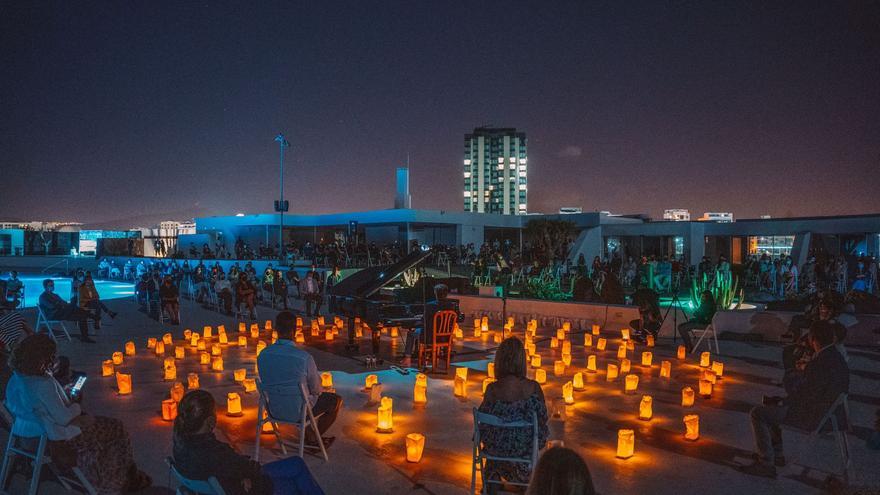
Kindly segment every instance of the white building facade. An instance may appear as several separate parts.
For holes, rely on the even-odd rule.
[[[528,170],[527,155],[527,140],[524,132],[517,132],[515,128],[503,128],[481,127],[464,136],[464,148],[463,174],[464,182],[464,211],[468,212],[522,215],[527,213]]]
[[[663,219],[669,221],[690,221],[691,216],[689,210],[685,209],[678,208],[676,209],[668,209],[664,210]]]

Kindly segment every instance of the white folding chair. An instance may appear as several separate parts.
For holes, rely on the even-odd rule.
[[[715,330],[714,325],[711,323],[703,329],[692,329],[691,331],[694,336],[699,336],[691,352],[693,355],[698,349],[701,342],[705,339],[707,343],[707,349],[711,351],[713,340],[715,344],[716,354],[720,354],[720,348],[718,343],[717,334]]]
[[[39,487],[43,466],[47,466],[64,488],[69,492],[75,487],[89,495],[96,495],[97,491],[78,467],[73,467],[71,471],[75,478],[64,475],[52,461],[46,450],[48,439],[44,431],[39,437],[25,437],[13,434],[11,428],[0,472],[0,490],[4,490],[13,464],[13,458],[17,455],[29,460],[33,466],[27,495],[36,495]],[[5,413],[10,413],[3,407]]]
[[[808,436],[809,446],[802,452],[815,452],[816,443],[818,439],[826,434],[830,434],[835,437],[841,460],[841,473],[846,485],[850,480],[850,469],[852,464],[848,439],[846,433],[852,429],[848,404],[848,393],[841,393],[823,416],[816,427],[810,431],[789,425],[783,425],[784,429],[800,433]],[[838,417],[841,412],[847,425],[845,430],[841,428]],[[804,466],[804,474],[811,469]],[[792,459],[791,464],[797,462]]]
[[[488,485],[492,483],[503,485],[528,486],[528,482],[523,483],[488,479],[485,474],[487,462],[492,461],[499,462],[518,463],[527,465],[530,471],[534,468],[538,458],[538,427],[536,414],[532,412],[530,421],[505,422],[500,418],[491,414],[483,413],[473,408],[474,420],[472,471],[471,489],[470,493],[474,493],[476,486],[476,474],[479,469],[482,485],[481,494],[488,493]],[[480,433],[480,425],[485,425],[494,428],[509,428],[513,429],[528,428],[532,429],[532,440],[531,451],[528,457],[512,457],[496,456],[486,452],[482,443]]]
[[[176,490],[176,495],[189,495],[193,494],[202,495],[226,495],[225,491],[220,484],[217,478],[212,476],[205,480],[195,480],[184,477],[176,468],[172,457],[166,457],[165,460],[173,477],[177,482],[179,486]]]
[[[41,326],[45,326],[47,330],[47,334],[54,340],[57,342],[56,331],[53,327],[54,323],[60,325],[60,333],[67,337],[68,342],[72,340],[63,320],[51,320],[47,318],[41,307],[37,304],[37,319],[34,328],[35,333],[39,333]]]
[[[278,423],[295,425],[299,433],[299,457],[304,455],[306,429],[311,427],[325,461],[329,460],[315,419],[323,415],[314,416],[308,398],[308,393],[303,382],[291,382],[265,386],[258,379],[256,383],[259,394],[259,400],[258,419],[256,429],[256,442],[254,460],[259,461],[260,451],[260,441],[262,428],[265,423],[271,423],[273,432],[284,454],[288,454],[278,427]]]

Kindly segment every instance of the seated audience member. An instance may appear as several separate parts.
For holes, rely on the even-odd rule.
[[[633,301],[639,306],[640,319],[631,321],[630,326],[633,330],[633,338],[642,343],[646,342],[648,335],[653,335],[656,339],[663,321],[659,306],[659,298],[656,292],[650,289],[643,288],[636,291],[633,296]]]
[[[787,374],[798,368],[798,363],[805,364],[812,356],[812,349],[807,335],[802,335],[802,328],[799,324],[796,328],[789,327],[793,331],[792,335],[796,338],[794,342],[783,347],[782,360],[783,364],[783,368]],[[830,299],[823,299],[815,303],[815,311],[810,311],[814,314],[809,318],[808,324],[804,328],[808,328],[817,321],[825,321],[837,323],[836,319],[837,313]],[[845,337],[846,331],[845,327],[841,325],[835,327],[836,331],[836,343],[841,343],[841,348],[838,349],[845,358],[845,351],[842,347],[842,342]]]
[[[424,310],[425,328],[415,328],[408,333],[406,339],[404,353],[404,366],[409,366],[411,356],[418,351],[418,345],[432,345],[434,337],[434,318],[437,313],[442,310],[453,310],[457,311],[457,306],[453,300],[448,299],[449,288],[444,284],[438,284],[433,287],[435,297],[434,300],[427,302]]]
[[[10,272],[10,278],[5,281],[6,287],[5,300],[13,301],[13,307],[17,307],[24,294],[24,284],[18,277],[18,272],[14,270]]]
[[[522,343],[517,337],[509,337],[502,342],[495,355],[495,373],[497,381],[489,384],[478,411],[496,416],[505,422],[522,421],[530,421],[533,413],[537,416],[538,428],[538,448],[543,449],[549,435],[548,414],[542,389],[537,382],[526,377],[526,354]],[[516,429],[510,428],[495,428],[482,423],[480,431],[483,449],[491,455],[506,457],[528,457],[531,453],[533,442],[533,433],[531,428]],[[486,466],[485,477],[489,479],[523,483],[527,483],[531,474],[525,464],[497,461],[489,461]]]
[[[588,467],[582,457],[573,450],[563,447],[552,447],[542,454],[533,472],[526,495],[592,495],[596,493]]]
[[[9,309],[0,308],[0,347],[10,350],[26,337],[34,333],[23,317],[19,312]]]
[[[205,480],[215,476],[228,495],[324,495],[322,491],[313,478],[302,458],[295,456],[269,463],[263,466],[247,457],[236,452],[229,444],[219,441],[214,434],[217,420],[215,400],[209,392],[199,389],[190,391],[183,397],[178,406],[178,414],[174,421],[173,432],[173,456],[176,469],[186,478],[196,480]]]
[[[744,473],[774,478],[777,472],[774,466],[784,466],[785,463],[780,425],[785,424],[806,430],[811,430],[817,427],[821,419],[841,393],[849,392],[849,370],[846,362],[835,347],[835,324],[824,321],[817,321],[810,327],[808,339],[815,355],[805,366],[802,379],[789,393],[787,397],[777,400],[770,398],[764,402],[771,403],[753,408],[750,414],[756,449],[756,459],[754,463],[741,468]],[[846,428],[846,419],[840,418],[840,428]]]
[[[600,271],[599,279],[601,280],[600,287],[600,301],[607,304],[614,304],[621,305],[625,304],[625,295],[624,290],[616,276],[612,273],[604,271]]]
[[[274,303],[274,298],[280,298],[283,304],[283,308],[287,311],[288,307],[287,293],[288,289],[287,284],[283,276],[283,271],[277,270],[273,278],[273,284],[272,289]]]
[[[87,272],[83,281],[78,290],[78,296],[79,307],[92,312],[95,317],[95,328],[98,329],[102,313],[107,313],[111,318],[115,318],[117,313],[112,311],[100,300],[100,296],[95,286],[92,276]]]
[[[169,316],[173,324],[179,324],[179,292],[176,284],[174,284],[170,275],[166,275],[163,280],[162,284],[159,288],[159,295],[161,302],[161,310],[166,312]]]
[[[87,343],[94,343],[95,341],[88,336],[88,319],[95,320],[95,316],[89,311],[84,310],[72,304],[66,302],[61,297],[54,293],[54,283],[50,278],[43,281],[44,292],[40,295],[38,305],[47,319],[53,320],[76,321],[80,330],[80,340]]]
[[[220,273],[214,285],[214,289],[220,302],[222,303],[225,314],[232,314],[232,300],[233,298],[231,282],[226,277],[223,273]]]
[[[250,320],[256,320],[255,309],[255,299],[256,289],[253,283],[250,281],[247,273],[240,273],[236,288],[237,298],[236,304],[239,308],[243,304],[248,308]]]
[[[578,276],[574,284],[572,291],[572,300],[579,302],[591,302],[595,300],[597,296],[596,295],[592,279],[586,276]]]
[[[699,305],[694,311],[693,315],[689,321],[679,324],[677,330],[689,354],[693,349],[693,341],[691,331],[697,329],[704,329],[711,323],[716,311],[716,305],[714,297],[710,291],[707,290],[702,292]]]
[[[67,467],[78,466],[99,493],[117,493],[141,490],[151,485],[150,477],[138,470],[133,459],[130,439],[121,421],[103,416],[92,416],[83,414],[79,403],[70,397],[67,390],[50,374],[56,362],[56,343],[46,334],[36,334],[27,337],[13,350],[10,365],[13,371],[6,390],[6,406],[15,419],[13,433],[28,437],[40,436],[44,431],[50,440],[49,449],[53,461]]]
[[[313,414],[317,417],[318,430],[322,436],[335,421],[342,404],[342,398],[334,393],[322,391],[321,379],[312,355],[296,346],[294,340],[296,321],[295,315],[288,311],[282,311],[277,315],[275,328],[278,333],[278,340],[263,350],[257,358],[257,363],[261,382],[265,386],[285,384],[305,384]],[[306,444],[312,447],[319,447],[311,429],[306,429]],[[299,418],[300,411],[283,411],[282,416]],[[323,438],[325,446],[328,446],[335,440],[334,436]]]

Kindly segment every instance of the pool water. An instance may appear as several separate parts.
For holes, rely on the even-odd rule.
[[[20,280],[24,283],[25,290],[24,307],[35,307],[43,290],[42,282],[48,277],[54,281],[55,289],[55,293],[64,299],[69,301],[71,294],[71,278],[28,276],[19,276]],[[102,300],[107,300],[130,297],[134,294],[134,284],[111,280],[107,281],[103,280],[95,280],[95,286]]]

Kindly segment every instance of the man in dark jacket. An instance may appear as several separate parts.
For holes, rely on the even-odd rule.
[[[79,327],[82,341],[88,343],[96,342],[88,336],[88,319],[96,320],[96,316],[91,312],[80,308],[63,300],[61,297],[54,293],[54,282],[51,278],[43,281],[44,292],[40,295],[38,304],[43,313],[48,320],[53,320],[76,321]]]
[[[775,477],[776,470],[774,466],[785,466],[780,425],[785,424],[806,430],[812,430],[816,428],[824,415],[841,394],[849,391],[849,370],[845,360],[837,350],[835,344],[836,323],[827,321],[816,321],[811,326],[809,332],[809,341],[815,352],[814,357],[805,365],[803,379],[780,404],[764,405],[753,408],[750,414],[757,452],[757,458],[755,462],[742,468],[745,473],[760,476]],[[846,418],[838,418],[842,428],[846,427]]]

